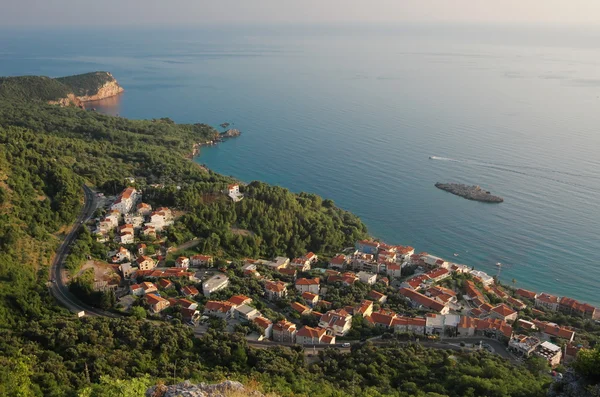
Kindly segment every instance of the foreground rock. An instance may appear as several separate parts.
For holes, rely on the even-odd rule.
[[[202,383],[195,385],[188,381],[171,386],[161,385],[155,386],[147,390],[146,397],[234,397],[241,396],[264,397],[262,393],[255,391],[248,391],[240,382],[232,381],[226,381],[216,384],[210,384]]]
[[[491,203],[500,203],[504,201],[501,197],[492,195],[489,191],[485,191],[479,186],[475,185],[471,186],[462,184],[448,183],[446,184],[437,182],[434,186],[438,188],[467,199],[472,200]]]
[[[231,138],[240,136],[241,132],[237,129],[228,129],[228,130],[220,134],[220,138],[223,139]]]

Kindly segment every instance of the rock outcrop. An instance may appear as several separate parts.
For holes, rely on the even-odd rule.
[[[195,385],[188,381],[171,386],[161,385],[154,386],[147,390],[146,397],[223,397],[238,396],[265,397],[261,392],[247,390],[240,382],[232,381],[226,381],[216,384],[210,384],[202,383]]]
[[[224,139],[231,138],[240,136],[241,134],[241,132],[237,129],[228,129],[228,130],[220,134],[219,138]]]
[[[93,95],[78,96],[77,98],[82,102],[96,101],[118,95],[125,90],[120,86],[116,80],[107,82],[99,88],[97,93]]]
[[[48,104],[54,105],[65,106],[76,106],[84,109],[84,105],[82,100],[73,94],[68,94],[67,97],[48,101]]]
[[[467,199],[477,201],[491,203],[500,203],[504,201],[501,197],[492,195],[489,191],[485,191],[479,186],[475,185],[471,186],[462,184],[450,183],[445,184],[437,182],[434,186],[438,188]]]

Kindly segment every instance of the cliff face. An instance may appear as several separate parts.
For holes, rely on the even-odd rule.
[[[75,106],[79,107],[84,108],[84,105],[82,100],[74,95],[75,94],[68,94],[67,97],[48,101],[48,104],[63,106]]]
[[[96,94],[90,95],[79,96],[76,98],[82,102],[86,102],[99,100],[117,95],[125,90],[120,86],[116,80],[115,80],[104,83],[99,89]]]

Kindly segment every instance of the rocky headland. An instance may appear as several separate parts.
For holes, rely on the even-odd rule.
[[[470,185],[451,183],[438,183],[434,184],[437,188],[467,199],[477,201],[491,203],[500,203],[504,201],[501,197],[492,195],[490,192],[483,189],[479,186],[475,185],[469,186]]]
[[[244,396],[261,397],[265,397],[262,393],[255,391],[248,390],[239,382],[229,380],[216,384],[210,384],[202,383],[195,385],[188,381],[171,386],[161,385],[155,386],[147,390],[146,397],[240,397]]]

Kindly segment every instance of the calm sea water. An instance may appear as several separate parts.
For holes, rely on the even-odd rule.
[[[496,262],[505,263],[500,279],[533,290],[566,295],[600,305],[600,203],[598,198],[600,191],[600,58],[595,34],[585,32],[571,36],[562,32],[526,32],[414,27],[398,29],[338,28],[258,29],[254,28],[138,31],[0,31],[0,75],[38,74],[60,76],[96,70],[110,70],[127,91],[117,99],[95,104],[99,110],[132,118],[170,117],[179,122],[231,123],[244,132],[240,138],[215,147],[203,148],[198,161],[217,171],[246,181],[261,180],[297,191],[313,192],[332,199],[340,206],[361,216],[373,235],[392,243],[404,244],[496,274]],[[498,206],[465,200],[434,188],[435,181],[477,184],[506,199]]]

